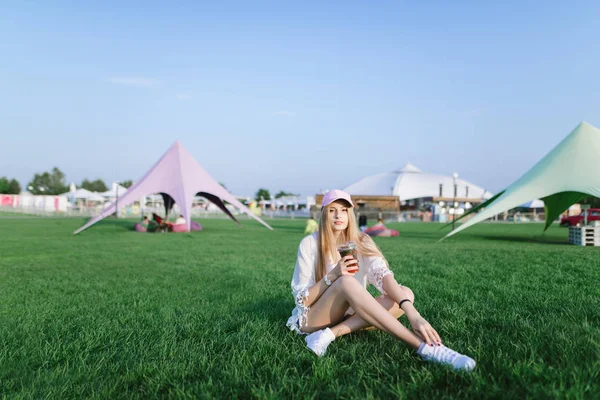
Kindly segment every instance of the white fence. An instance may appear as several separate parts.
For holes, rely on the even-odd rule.
[[[96,202],[80,202],[72,204],[63,196],[7,195],[0,195],[0,212],[11,214],[31,215],[49,217],[93,217],[102,213],[106,207],[112,204],[111,202],[100,203]],[[120,218],[139,218],[143,215],[149,215],[155,213],[164,217],[165,211],[163,203],[149,203],[143,207],[136,203],[125,207],[119,207],[118,214]],[[217,206],[205,204],[201,206],[195,205],[192,209],[192,218],[229,218]],[[306,218],[310,215],[306,209],[296,210],[266,210],[261,213],[262,218]],[[234,216],[246,215],[233,206],[227,207]],[[180,212],[176,203],[168,216],[176,217]]]
[[[12,195],[0,194],[0,210],[8,212],[22,213],[29,209],[29,213],[42,215],[67,212],[69,204],[66,198],[62,196],[32,195],[28,194],[24,195]]]
[[[0,212],[15,214],[22,214],[55,217],[92,217],[98,215],[108,206],[113,203],[70,203],[65,196],[38,196],[25,194],[19,195],[2,195],[0,197]],[[411,210],[396,212],[378,212],[376,217],[370,211],[368,223],[372,223],[376,218],[381,218],[386,222],[433,222],[446,223],[451,222],[451,215],[445,214],[434,214],[424,211]],[[142,207],[137,203],[124,207],[119,207],[119,218],[139,218],[143,215],[149,215],[153,213],[164,215],[164,207],[159,203],[148,204]],[[260,217],[269,219],[280,218],[293,219],[298,218],[319,217],[319,211],[310,211],[304,208],[299,210],[290,209],[262,210]],[[498,215],[488,220],[495,222],[545,222],[545,213],[506,212]],[[228,218],[217,206],[212,205],[193,206],[192,211],[192,218]],[[180,214],[176,203],[169,215],[174,217]],[[236,216],[244,215],[234,207],[228,206],[232,214]],[[360,210],[355,211],[360,215]],[[465,221],[470,217],[465,217]]]

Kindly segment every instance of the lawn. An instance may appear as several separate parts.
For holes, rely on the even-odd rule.
[[[133,221],[106,220],[75,237],[71,233],[85,222],[81,219],[0,218],[0,397],[47,398],[149,398],[153,397],[254,398],[518,398],[600,398],[600,249],[567,245],[567,230],[553,227],[543,235],[541,225],[480,224],[442,243],[439,224],[389,224],[402,232],[400,237],[376,239],[400,282],[415,291],[417,309],[436,328],[448,346],[471,356],[479,363],[473,373],[462,373],[421,361],[408,347],[379,331],[358,332],[335,341],[324,358],[318,358],[305,347],[303,339],[284,327],[293,305],[289,286],[304,225],[302,220],[268,220],[276,230],[272,232],[254,222],[243,219],[243,229],[228,220],[199,220],[206,230],[189,234],[141,234],[130,231]]]

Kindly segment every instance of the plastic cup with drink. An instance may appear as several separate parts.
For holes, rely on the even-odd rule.
[[[349,255],[353,256],[353,258],[357,261],[356,270],[352,271],[347,271],[353,274],[357,272],[358,272],[358,254],[357,247],[355,243],[351,241],[349,241],[337,247],[339,253],[342,259],[343,258]]]

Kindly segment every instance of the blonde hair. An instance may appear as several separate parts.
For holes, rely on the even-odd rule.
[[[326,273],[327,259],[336,262],[341,258],[337,250],[337,245],[342,244],[348,241],[352,241],[356,244],[359,255],[366,256],[375,256],[382,257],[387,265],[388,264],[379,248],[369,236],[358,229],[353,207],[348,206],[348,203],[344,202],[348,210],[348,226],[338,237],[336,241],[331,224],[331,219],[329,211],[331,204],[322,208],[317,240],[318,250],[318,256],[316,268],[316,282],[320,281]]]

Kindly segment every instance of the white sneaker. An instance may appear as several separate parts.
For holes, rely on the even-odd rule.
[[[451,365],[455,370],[462,370],[471,371],[476,367],[476,362],[471,358],[461,354],[443,345],[438,345],[430,346],[425,343],[423,343],[417,352],[425,361],[439,362],[438,363]]]
[[[325,328],[325,329],[317,331],[307,336],[305,340],[309,349],[311,349],[316,355],[320,357],[324,355],[329,344],[335,340],[335,336],[329,328]]]

